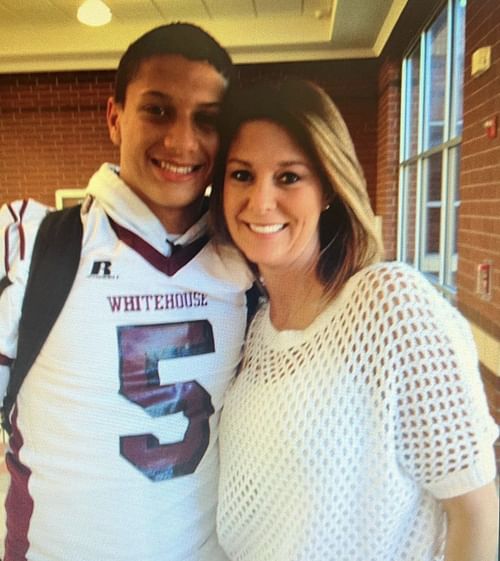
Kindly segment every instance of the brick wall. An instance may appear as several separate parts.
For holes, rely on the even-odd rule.
[[[500,131],[495,139],[487,139],[483,125],[486,120],[495,116],[500,120],[500,3],[496,0],[468,0],[467,11],[466,44],[464,86],[464,122],[461,169],[461,207],[460,211],[458,283],[459,287],[459,303],[462,309],[473,316],[473,320],[500,338]],[[482,300],[476,293],[476,266],[486,260],[490,260],[493,265],[492,298],[488,301]],[[482,75],[475,78],[471,77],[471,57],[474,50],[487,45],[492,46],[492,67]]]
[[[0,75],[0,203],[30,196],[48,204],[54,204],[54,190],[61,188],[81,188],[85,186],[89,177],[103,161],[117,161],[117,153],[109,140],[105,121],[106,101],[112,91],[113,74],[108,72],[62,72],[56,73],[10,75]]]
[[[500,3],[496,0],[467,0],[465,69],[464,76],[464,123],[461,166],[461,201],[458,242],[459,253],[458,272],[458,304],[461,310],[472,322],[477,339],[488,348],[489,360],[481,366],[492,413],[500,423],[500,129],[495,139],[487,139],[483,125],[485,121],[496,116],[500,123]],[[476,292],[476,265],[486,260],[491,261],[493,267],[492,282],[492,295],[490,300],[483,300]],[[493,65],[483,75],[471,78],[471,55],[476,49],[488,45],[492,47],[491,57]],[[496,457],[500,459],[500,442]]]
[[[381,65],[378,83],[379,92],[378,109],[377,182],[376,214],[382,216],[384,246],[387,259],[395,259],[396,255],[398,195],[400,99],[400,74],[401,62],[397,59],[386,58]]]
[[[109,140],[105,120],[106,100],[112,94],[113,72],[59,72],[52,73],[17,75],[0,75],[0,174],[1,180],[0,203],[30,196],[48,204],[54,204],[54,190],[62,188],[84,188],[89,177],[103,161],[118,162],[118,153]],[[375,61],[354,61],[350,63],[338,62],[250,65],[240,66],[241,81],[250,81],[260,76],[278,76],[286,73],[304,76],[321,84],[335,97],[352,133],[366,175],[371,197],[375,201],[376,165],[376,75],[377,69]]]

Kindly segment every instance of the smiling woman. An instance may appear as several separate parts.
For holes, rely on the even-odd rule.
[[[290,79],[278,84],[263,83],[242,91],[234,90],[227,100],[221,122],[221,144],[214,174],[214,190],[212,200],[212,220],[217,238],[222,242],[231,240],[229,226],[236,218],[224,212],[227,192],[230,201],[233,197],[231,187],[236,183],[247,185],[250,181],[255,191],[253,166],[278,166],[273,173],[278,173],[274,182],[282,187],[272,192],[286,192],[280,199],[280,206],[292,206],[288,201],[306,185],[319,195],[321,212],[315,211],[320,251],[304,285],[310,287],[314,285],[331,298],[336,294],[348,278],[363,267],[378,260],[382,250],[382,244],[367,192],[362,170],[357,158],[347,127],[338,110],[325,93],[308,82]],[[236,168],[237,175],[232,177],[230,171],[239,160],[248,167]],[[300,165],[301,169],[287,168],[289,164]],[[257,194],[271,192],[269,189],[259,189]],[[227,190],[219,188],[227,180]],[[258,170],[259,182],[263,173],[270,173]],[[301,211],[293,205],[295,213]],[[237,162],[227,161],[233,157]]]
[[[307,275],[308,270],[314,271],[314,265],[318,258],[320,249],[318,226],[321,213],[327,203],[319,178],[311,161],[283,128],[269,121],[264,120],[247,123],[242,126],[229,151],[225,178],[226,192],[224,207],[230,235],[251,262],[257,263],[262,274],[268,269],[282,268],[288,274]]]
[[[348,131],[335,105],[322,90],[306,82],[291,80],[233,93],[222,117],[221,149],[214,176],[212,222],[220,243],[234,243],[253,266],[267,290],[268,301],[258,311],[249,329],[239,374],[227,393],[220,426],[221,442],[218,529],[221,544],[232,561],[367,561],[494,561],[496,550],[498,501],[494,487],[495,465],[492,445],[498,432],[489,414],[480,379],[474,345],[468,324],[419,273],[404,264],[379,262],[380,244],[363,177]]]

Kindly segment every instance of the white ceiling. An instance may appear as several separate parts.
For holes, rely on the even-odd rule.
[[[76,19],[76,11],[82,0],[0,0],[0,73],[115,68],[121,54],[130,42],[152,27],[173,21],[188,21],[202,26],[228,49],[236,63],[242,63],[362,58],[378,57],[408,0],[105,0],[113,14],[112,23],[95,29],[82,25]]]

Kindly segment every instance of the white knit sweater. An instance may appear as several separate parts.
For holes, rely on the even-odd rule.
[[[490,482],[496,474],[492,446],[498,430],[490,417],[478,371],[474,344],[466,322],[419,273],[400,263],[382,263],[363,270],[350,279],[336,300],[304,331],[277,331],[270,322],[268,305],[259,312],[249,332],[242,369],[227,396],[221,423],[221,472],[218,526],[220,540],[232,561],[433,561],[442,559],[447,524],[438,500],[459,495]]]

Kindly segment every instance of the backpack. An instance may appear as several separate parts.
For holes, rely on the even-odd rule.
[[[2,409],[2,427],[10,434],[12,430],[9,419],[10,412],[24,379],[34,362],[64,305],[73,283],[78,267],[81,253],[82,225],[80,217],[81,204],[61,210],[49,213],[42,221],[35,240],[19,325],[17,355],[12,365],[7,390]],[[9,282],[6,276],[0,283],[2,289],[8,286]]]

